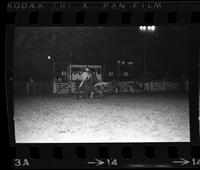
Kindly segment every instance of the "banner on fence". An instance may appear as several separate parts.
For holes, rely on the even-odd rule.
[[[60,83],[54,82],[53,85],[53,93],[56,94],[68,94],[70,91],[70,84],[68,83]]]

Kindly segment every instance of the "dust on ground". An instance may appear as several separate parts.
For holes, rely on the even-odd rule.
[[[46,96],[24,97],[16,97],[14,103],[15,114],[14,112],[15,135],[17,143],[87,143],[96,142],[100,143],[119,142],[190,142],[189,125],[189,107],[187,95],[179,94],[133,94],[131,95],[119,95],[107,96],[102,99],[80,99],[78,100],[74,97],[56,97]]]

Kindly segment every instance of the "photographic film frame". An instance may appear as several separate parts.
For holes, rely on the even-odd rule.
[[[31,3],[25,2],[11,2],[7,4],[7,14],[8,18],[6,26],[5,61],[5,72],[7,113],[10,141],[10,149],[13,168],[33,168],[40,169],[57,168],[55,169],[64,168],[69,169],[73,168],[77,169],[84,168],[97,168],[101,167],[108,168],[141,168],[152,167],[156,168],[165,167],[173,167],[177,168],[184,167],[200,167],[200,147],[199,112],[199,54],[198,50],[200,42],[198,38],[200,30],[200,3],[196,2],[103,2],[63,2],[45,3],[35,2]],[[15,137],[13,115],[14,115],[13,100],[13,83],[12,79],[13,75],[14,36],[15,27],[52,27],[61,26],[66,27],[73,26],[84,27],[82,26],[93,27],[97,26],[106,27],[118,26],[123,27],[140,26],[142,25],[150,25],[175,27],[173,26],[185,27],[190,31],[191,41],[193,45],[190,50],[189,69],[189,108],[190,130],[190,142],[153,143],[60,143],[34,143],[24,144],[15,142]]]

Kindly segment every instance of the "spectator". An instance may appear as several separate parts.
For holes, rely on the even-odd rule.
[[[77,78],[77,72],[73,72],[73,80],[75,80],[76,82]]]
[[[72,72],[72,80],[76,80],[76,76],[75,72]]]
[[[59,77],[58,80],[59,83],[63,82],[62,81],[62,77]]]
[[[31,77],[29,81],[27,83],[27,94],[30,95],[35,95],[35,83],[33,77]]]
[[[56,94],[57,90],[57,78],[54,78],[53,85],[53,93]]]

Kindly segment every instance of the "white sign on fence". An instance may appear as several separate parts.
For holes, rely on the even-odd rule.
[[[70,91],[70,87],[69,83],[60,83],[54,82],[53,85],[53,93],[56,94],[68,94]]]

